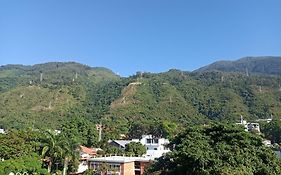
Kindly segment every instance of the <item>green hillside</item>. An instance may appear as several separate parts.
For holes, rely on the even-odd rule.
[[[281,74],[281,57],[274,57],[269,56],[265,57],[247,57],[234,61],[219,61],[198,69],[199,70],[195,70],[195,72],[218,71],[229,72],[238,72],[250,75],[256,74],[254,75],[276,75],[280,76]]]
[[[106,68],[95,68],[71,62],[72,63],[49,63],[31,66],[13,65],[1,66],[0,71],[0,126],[7,128],[21,128],[25,127],[44,128],[56,128],[71,117],[76,116],[89,119],[93,124],[103,122],[105,132],[119,134],[128,132],[134,123],[145,123],[151,126],[167,122],[175,123],[180,126],[184,126],[194,123],[207,123],[211,120],[234,122],[238,121],[241,114],[247,119],[254,121],[259,118],[267,118],[273,116],[277,118],[281,118],[281,78],[277,76],[253,75],[249,76],[239,73],[215,72],[197,72],[193,73],[174,70],[157,74],[147,73],[137,74],[127,78],[119,77]],[[39,79],[42,73],[42,81]]]
[[[84,116],[89,118],[93,118],[92,110],[100,107],[96,104],[92,104],[89,99],[94,98],[90,95],[95,91],[99,91],[100,87],[106,86],[110,82],[119,81],[120,77],[116,75],[111,71],[105,68],[92,68],[88,66],[72,62],[65,63],[53,62],[52,63],[40,64],[32,66],[12,65],[2,66],[0,69],[0,125],[3,127],[13,127],[17,128],[26,127],[49,127],[56,128],[69,117],[75,115]],[[105,96],[101,95],[101,99]],[[96,113],[95,115],[101,115]]]

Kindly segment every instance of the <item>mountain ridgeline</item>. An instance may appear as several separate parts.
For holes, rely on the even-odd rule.
[[[253,121],[257,119],[270,117],[281,118],[281,80],[280,73],[281,65],[277,65],[279,58],[249,58],[226,64],[226,68],[212,69],[206,67],[193,72],[186,72],[178,70],[172,70],[162,73],[140,73],[126,78],[118,76],[106,68],[94,68],[72,62],[63,63],[55,62],[31,66],[15,65],[0,66],[0,127],[9,128],[26,128],[26,127],[59,129],[60,124],[66,121],[73,116],[86,118],[94,124],[102,122],[105,131],[120,134],[129,132],[130,127],[136,123],[158,123],[166,121],[183,126],[194,123],[207,123],[212,120],[219,121],[235,122],[239,120],[240,115],[249,120]],[[253,66],[255,64],[260,64],[260,60],[265,67]],[[245,72],[246,66],[249,72],[249,77]],[[238,68],[231,64],[238,64]],[[241,62],[246,62],[244,66]],[[267,67],[272,64],[272,68]],[[272,74],[276,76],[268,76]]]
[[[260,75],[276,75],[280,76],[281,74],[281,57],[246,57],[240,59],[236,61],[220,61],[216,62],[204,67],[198,69],[193,72],[219,71],[226,72],[237,72],[249,74]]]

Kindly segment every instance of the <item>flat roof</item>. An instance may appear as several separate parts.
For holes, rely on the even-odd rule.
[[[143,162],[148,162],[153,159],[146,157],[134,157],[118,156],[111,156],[107,157],[99,157],[91,158],[87,161],[94,162],[106,162],[111,163],[109,162],[114,163],[121,163],[136,162],[136,161]]]

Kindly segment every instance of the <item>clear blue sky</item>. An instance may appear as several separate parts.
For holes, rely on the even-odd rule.
[[[33,64],[54,61],[75,61],[92,66],[101,66],[109,68],[124,76],[131,75],[138,71],[159,72],[174,68],[190,71],[218,60],[233,60],[246,56],[261,56],[266,55],[281,56],[281,0],[101,0],[97,1],[91,0],[0,0],[0,65],[11,64]]]

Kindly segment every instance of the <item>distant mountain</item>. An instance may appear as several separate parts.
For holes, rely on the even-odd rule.
[[[41,128],[56,128],[73,116],[82,117],[90,120],[93,124],[101,123],[105,126],[104,130],[106,134],[111,133],[119,134],[128,133],[131,126],[136,123],[143,125],[159,123],[166,121],[178,124],[183,128],[188,124],[205,123],[214,120],[218,120],[230,122],[236,122],[242,114],[245,119],[253,120],[270,117],[281,118],[281,76],[275,76],[257,75],[247,76],[243,73],[237,73],[234,68],[232,72],[216,71],[187,72],[173,69],[162,73],[138,73],[129,77],[119,77],[110,70],[105,68],[97,68],[73,62],[62,63],[58,62],[54,62],[30,66],[10,65],[0,66],[0,127],[9,128],[24,128],[28,127]],[[253,74],[252,70],[257,70],[258,66],[252,67],[253,58],[245,58],[236,62],[245,62],[241,66],[241,72],[245,69],[246,62],[249,73]],[[276,61],[273,66],[280,69]],[[264,59],[256,59],[258,63]],[[232,64],[231,61],[225,64]]]
[[[100,89],[108,84],[119,80],[120,77],[107,68],[97,67],[93,67],[73,62],[48,62],[50,63],[38,64],[32,66],[16,65],[6,65],[0,67],[0,127],[14,127],[18,128],[30,126],[39,127],[56,127],[59,125],[69,117],[75,115],[88,117],[89,116],[98,115],[97,108],[101,107],[99,100],[103,100],[103,103],[108,103],[109,98],[105,97],[100,91]],[[91,103],[89,99],[95,99],[95,104]],[[90,111],[85,114],[84,111]],[[96,111],[95,115],[92,111]]]
[[[242,58],[236,61],[221,61],[215,62],[207,66],[198,69],[193,72],[219,71],[226,72],[238,72],[246,74],[257,74],[276,75],[280,76],[281,74],[281,57],[271,57],[267,56],[269,57],[248,57]]]

